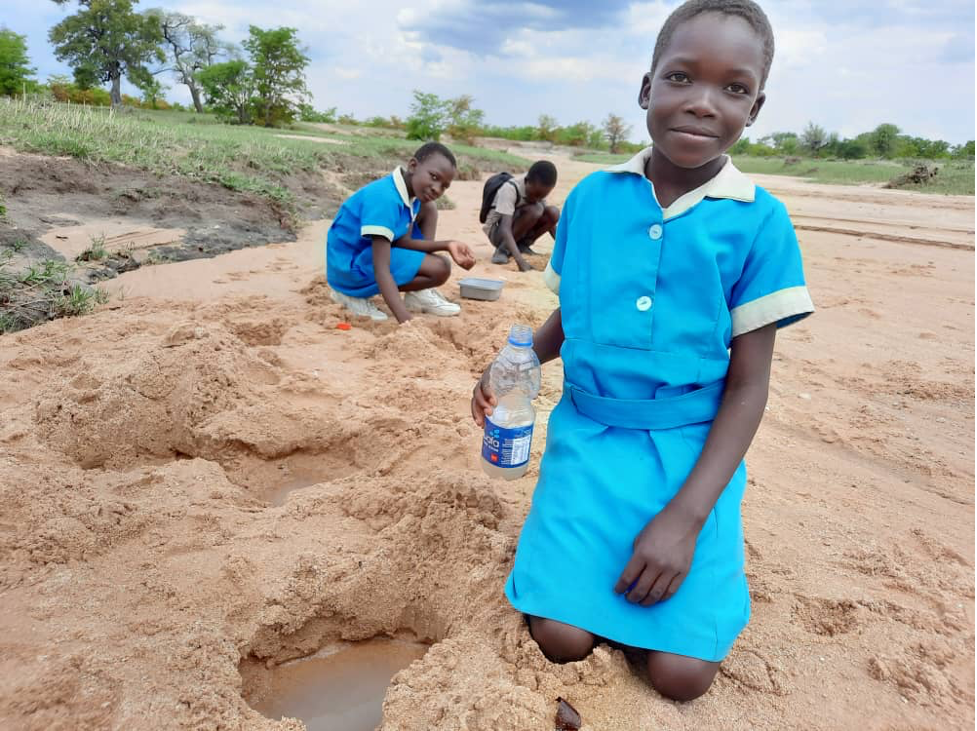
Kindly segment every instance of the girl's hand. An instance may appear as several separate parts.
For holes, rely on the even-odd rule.
[[[473,395],[471,401],[471,410],[474,421],[480,427],[484,426],[485,417],[492,414],[494,406],[498,404],[495,396],[492,392],[489,385],[489,369],[487,368],[475,385],[473,391]]]
[[[690,569],[696,542],[701,525],[667,506],[648,523],[634,541],[632,556],[614,587],[616,593],[626,593],[628,600],[646,607],[669,598],[677,591]]]
[[[476,260],[473,252],[467,244],[456,241],[449,241],[447,245],[448,252],[456,264],[467,270],[471,269],[474,265]]]

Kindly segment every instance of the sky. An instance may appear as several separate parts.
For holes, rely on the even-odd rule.
[[[582,121],[598,124],[612,112],[632,125],[631,140],[648,140],[636,93],[647,69],[658,29],[679,0],[628,2],[624,0],[538,0],[528,3],[481,0],[340,0],[142,0],[137,9],[156,7],[182,12],[207,23],[224,25],[221,38],[238,43],[246,37],[248,26],[296,28],[311,60],[306,79],[318,109],[335,108],[358,117],[408,115],[414,89],[449,97],[471,94],[491,125],[534,125],[541,114],[553,115],[561,125]],[[775,30],[776,50],[764,110],[748,134],[752,139],[777,131],[800,131],[811,121],[846,138],[888,122],[896,124],[907,134],[959,143],[975,138],[974,0],[768,0],[762,3]],[[50,28],[78,7],[73,1],[62,7],[49,0],[0,0],[0,25],[27,36],[30,56],[40,78],[71,71],[56,60],[46,35]],[[168,99],[189,102],[187,89],[166,78]]]

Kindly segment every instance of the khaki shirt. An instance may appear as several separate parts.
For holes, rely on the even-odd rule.
[[[496,193],[492,206],[487,215],[483,230],[489,236],[493,228],[503,215],[513,216],[518,208],[522,208],[527,202],[526,195],[525,176],[520,178],[514,177],[503,184]],[[544,206],[547,201],[543,200]]]

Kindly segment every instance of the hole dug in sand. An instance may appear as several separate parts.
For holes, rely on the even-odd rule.
[[[388,685],[395,674],[423,656],[429,647],[419,642],[378,637],[366,641],[328,646],[311,656],[268,669],[265,664],[252,661],[242,665],[241,672],[244,682],[244,696],[250,706],[266,717],[276,721],[285,717],[297,718],[304,722],[310,731],[372,731],[381,723],[383,701]]]

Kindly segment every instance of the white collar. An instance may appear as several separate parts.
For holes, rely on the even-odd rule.
[[[409,196],[404,176],[402,167],[398,166],[391,174],[394,180],[395,186],[405,206],[406,206],[413,211],[413,202],[417,199]]]
[[[728,156],[724,156],[725,164],[715,176],[697,188],[682,195],[663,211],[664,219],[673,218],[688,210],[705,198],[730,199],[745,202],[753,202],[755,198],[755,184],[735,167]],[[648,146],[625,163],[608,168],[606,172],[619,173],[631,173],[644,177],[646,164],[652,152],[652,147]]]

